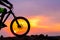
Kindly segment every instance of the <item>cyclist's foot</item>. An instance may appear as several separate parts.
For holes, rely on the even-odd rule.
[[[1,28],[7,27],[8,26],[3,23],[2,23],[0,24]]]
[[[3,27],[7,27],[7,25],[3,23],[2,24]]]

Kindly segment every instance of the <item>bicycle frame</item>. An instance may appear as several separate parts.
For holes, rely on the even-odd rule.
[[[27,36],[25,35],[29,32],[30,28],[30,24],[28,20],[24,17],[16,17],[12,10],[11,10],[7,12],[7,16],[6,17],[3,21],[4,24],[8,18],[10,14],[12,14],[14,18],[11,23],[10,25],[10,29],[13,34],[18,37],[20,37]],[[27,28],[28,27],[26,31],[26,32],[21,35],[15,33],[13,29],[13,24],[16,20],[17,26],[19,28],[24,27],[20,25],[18,19],[22,19],[28,24]],[[3,26],[3,28],[4,28],[4,27]],[[0,29],[1,29],[1,28],[0,27]]]
[[[3,22],[4,24],[11,13],[15,19],[16,18],[15,14],[11,11],[13,10],[11,10],[7,12],[9,14],[7,16]],[[21,27],[19,24],[17,20],[16,21],[17,25],[18,23],[18,27]]]
[[[8,14],[3,22],[4,23],[5,23],[7,19],[10,15],[11,13],[15,19],[16,17],[14,13],[13,13],[11,9],[9,9],[11,10],[7,12]]]

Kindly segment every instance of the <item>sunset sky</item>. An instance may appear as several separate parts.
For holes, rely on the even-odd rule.
[[[46,35],[47,34],[50,36],[56,36],[60,35],[60,0],[9,0],[13,5],[14,6],[14,10],[13,10],[16,16],[22,16],[26,17],[29,21],[31,25],[31,28],[29,33],[27,34],[30,35],[37,35],[41,34],[41,33]],[[12,15],[11,15],[6,22],[7,25],[8,23],[8,27],[4,28],[1,30],[0,31],[0,35],[4,35],[2,36],[6,37],[14,35],[12,34],[9,27],[11,26],[9,26],[11,21]]]

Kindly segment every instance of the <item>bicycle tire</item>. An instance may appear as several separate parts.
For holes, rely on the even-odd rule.
[[[17,18],[13,19],[10,25],[10,29],[13,35],[15,35],[17,37],[21,37],[26,36],[30,29],[30,24],[28,20],[24,17],[15,17]],[[24,34],[20,35],[16,34],[13,30],[12,26],[15,20],[16,22],[17,19],[21,19],[25,20],[28,25],[28,29],[27,30]]]

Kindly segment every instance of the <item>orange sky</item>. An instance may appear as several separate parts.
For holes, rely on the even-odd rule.
[[[29,21],[31,26],[30,29],[29,33],[27,34],[30,35],[34,35],[32,34],[36,35],[37,33],[37,35],[43,33],[43,34],[47,34],[55,32],[60,32],[60,23],[55,23],[51,22],[51,19],[53,19],[45,16],[32,16],[28,17],[27,15],[26,19],[27,17]],[[11,33],[9,25],[10,25],[10,20],[11,19],[7,20],[6,24],[8,24],[8,26],[5,30],[5,27],[4,29],[8,34],[10,36],[13,34]]]
[[[60,23],[55,23],[51,22],[51,19],[53,19],[48,17],[42,16],[32,16],[28,19],[30,20],[31,28],[41,28],[45,29],[49,32],[53,32],[56,31],[54,32],[60,31]]]
[[[24,16],[30,21],[31,27],[30,32],[27,34],[31,35],[35,34],[33,35],[44,33],[42,34],[55,35],[60,35],[60,0],[45,0],[47,1],[43,0],[17,0],[19,1],[16,0],[12,1],[14,0],[9,0],[13,5],[14,9],[15,10],[13,10],[15,15],[18,16]],[[4,28],[0,31],[0,35],[9,36],[13,35],[12,34],[10,31],[10,26],[9,26],[12,18],[12,14],[11,16],[8,17],[11,17],[7,20],[6,24],[8,24],[8,27],[6,29]],[[0,5],[0,7],[1,7],[1,6]],[[3,6],[2,5],[2,7],[3,7]]]

